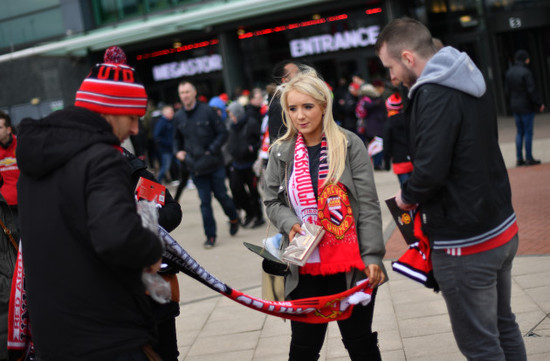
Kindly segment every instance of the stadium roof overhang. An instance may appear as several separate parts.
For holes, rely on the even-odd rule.
[[[0,56],[0,63],[26,57],[39,55],[62,56],[70,55],[75,56],[84,56],[89,51],[95,51],[104,49],[113,44],[124,45],[177,33],[194,30],[199,30],[229,22],[245,19],[328,1],[330,0],[241,0],[233,1],[208,2],[200,6],[186,9],[167,15],[157,16],[99,29],[82,34],[73,35],[54,42],[42,44],[5,54]]]

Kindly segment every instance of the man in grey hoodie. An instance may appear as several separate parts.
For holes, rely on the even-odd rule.
[[[447,305],[455,338],[460,350],[468,359],[481,361],[526,360],[526,352],[521,334],[510,305],[511,291],[511,267],[518,245],[516,217],[511,202],[511,191],[506,169],[498,143],[497,121],[495,108],[481,72],[467,55],[451,47],[445,47],[437,51],[429,31],[421,22],[407,18],[393,20],[380,34],[376,46],[381,61],[390,73],[392,81],[401,81],[408,89],[410,102],[405,114],[409,125],[409,145],[414,167],[411,177],[396,195],[397,206],[405,210],[416,209],[416,216],[420,217],[422,230],[430,242],[433,271]]]

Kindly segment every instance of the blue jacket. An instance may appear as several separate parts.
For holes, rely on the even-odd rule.
[[[174,124],[173,120],[170,120],[163,116],[161,116],[155,126],[154,131],[154,139],[160,153],[171,153],[173,150]]]

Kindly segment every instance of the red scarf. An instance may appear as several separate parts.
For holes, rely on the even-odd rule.
[[[315,200],[309,167],[309,155],[302,134],[298,132],[294,155],[294,168],[289,181],[289,198],[298,216],[302,221],[322,226],[326,232],[318,247],[312,254],[305,265],[300,268],[300,273],[314,275],[327,275],[350,271],[353,267],[363,271],[365,267],[360,255],[356,229],[349,198],[345,186],[339,182],[338,184],[324,184],[328,174],[327,147],[326,139],[323,135],[321,146],[318,187],[318,198]]]

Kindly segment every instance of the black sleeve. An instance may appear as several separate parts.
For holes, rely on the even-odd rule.
[[[456,91],[441,92],[436,88],[423,87],[417,91],[415,103],[415,124],[411,124],[415,129],[415,138],[411,139],[416,150],[414,156],[414,170],[412,176],[404,185],[402,191],[403,200],[410,204],[423,203],[435,197],[445,184],[449,175],[456,143],[461,121],[461,113],[456,109],[461,109],[462,105]]]
[[[279,97],[274,97],[269,107],[268,112],[268,123],[270,142],[272,144],[281,136],[286,132],[286,128],[283,123],[282,107],[281,106]]]

